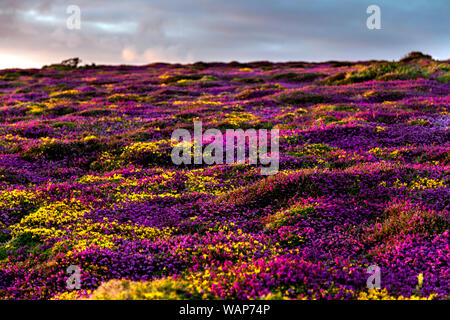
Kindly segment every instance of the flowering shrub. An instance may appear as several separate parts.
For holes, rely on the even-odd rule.
[[[175,65],[158,64],[141,67],[95,67],[30,70],[2,70],[0,80],[0,299],[397,299],[449,299],[450,288],[449,216],[450,112],[449,62],[434,61],[425,56],[412,56],[398,62],[334,63],[248,63]],[[193,130],[193,121],[201,121],[204,129],[280,129],[279,172],[272,176],[261,175],[260,168],[250,163],[214,165],[196,164],[174,165],[170,153],[177,142],[170,139],[175,129]],[[381,278],[380,289],[367,288],[368,266],[379,266]],[[69,290],[67,267],[80,267],[81,289]],[[183,142],[191,148],[195,140]]]

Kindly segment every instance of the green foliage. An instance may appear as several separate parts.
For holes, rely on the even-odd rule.
[[[114,103],[126,101],[141,101],[142,99],[138,95],[134,94],[113,94],[107,98],[108,102]]]
[[[347,73],[343,72],[338,73],[334,74],[328,76],[322,80],[322,83],[326,85],[329,85],[338,83],[340,81],[344,80],[346,77]]]
[[[121,155],[120,154],[120,159],[129,162],[145,166],[154,165],[158,165],[171,164],[171,152],[173,147],[177,144],[173,141],[169,140],[158,140],[160,141],[148,142],[136,142],[129,146],[125,147]]]
[[[180,74],[178,75],[172,75],[162,80],[161,81],[162,84],[169,85],[177,85],[177,82],[179,85],[179,81],[186,80],[184,81],[193,80],[199,80],[203,78],[203,76],[198,74]],[[204,78],[207,79],[209,78]]]
[[[418,233],[431,234],[443,232],[448,229],[448,215],[447,217],[442,213],[416,208],[407,207],[402,204],[396,204],[386,210],[385,218],[382,222],[375,225],[369,235],[375,240],[380,240],[384,239],[388,236],[396,235],[402,233],[410,234],[411,233]]]
[[[26,246],[30,247],[34,247],[42,243],[40,239],[34,234],[30,232],[25,232],[18,234],[12,241],[12,245],[14,246],[21,247]]]
[[[232,82],[243,83],[250,83],[248,84],[255,83],[264,83],[265,81],[265,80],[260,78],[254,77],[236,77],[231,80]]]
[[[92,109],[88,109],[78,112],[77,114],[84,117],[89,117],[106,116],[110,115],[112,112],[111,110],[102,108],[90,108]]]
[[[0,80],[13,81],[23,76],[30,76],[34,74],[32,71],[26,70],[14,69],[10,69],[12,70],[3,70],[0,75]]]
[[[298,73],[291,72],[287,73],[283,73],[272,76],[272,79],[277,80],[281,80],[295,82],[302,82],[313,81],[324,76],[324,74],[320,73],[312,72]]]
[[[314,213],[315,209],[315,206],[306,206],[299,204],[297,204],[292,206],[286,210],[280,211],[269,217],[267,220],[266,228],[271,229],[276,229],[282,226],[287,226],[293,224],[300,219],[305,218],[309,215]]]
[[[296,105],[297,104],[309,104],[309,103],[313,104],[326,102],[328,99],[326,96],[320,95],[314,93],[301,91],[288,91],[278,95],[274,98],[280,102],[285,103]]]
[[[127,280],[111,280],[101,285],[90,297],[91,300],[181,300],[189,298],[194,299],[202,298],[200,294],[196,294],[192,295],[188,290],[189,282],[182,280],[177,280],[170,278],[165,279],[161,279],[148,282],[134,282]]]
[[[419,67],[411,66],[396,62],[383,62],[364,68],[357,72],[350,73],[350,76],[346,76],[346,80],[350,83],[360,82],[372,80],[381,80],[383,76],[388,75],[392,76],[395,75],[402,78],[407,79],[414,79],[425,76],[424,71]]]
[[[0,260],[4,259],[10,255],[16,255],[18,250],[24,250],[30,253],[43,255],[44,257],[49,255],[49,251],[43,251],[39,249],[43,243],[41,239],[36,235],[30,232],[20,232],[15,238],[11,239],[4,243],[0,246]]]
[[[85,153],[89,153],[97,150],[101,147],[100,142],[96,139],[87,141],[73,140],[62,141],[60,140],[47,140],[37,145],[32,146],[22,151],[20,155],[23,159],[30,160],[34,160],[43,157],[50,160],[60,160],[66,157],[74,157],[81,154]]]
[[[408,125],[417,126],[425,126],[430,125],[430,121],[429,120],[419,119],[414,119],[409,121],[408,120]]]
[[[2,231],[0,231],[0,243],[3,243],[8,241],[11,240],[11,235]]]
[[[429,69],[418,64],[408,64],[401,62],[379,62],[362,68],[358,70],[345,73],[341,73],[324,78],[324,84],[347,84],[356,83],[374,80],[386,81],[397,80],[405,80],[429,77]]]
[[[438,77],[437,79],[439,82],[446,83],[450,82],[450,72],[448,72]]]

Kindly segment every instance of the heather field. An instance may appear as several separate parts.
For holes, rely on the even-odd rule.
[[[236,63],[155,64],[143,66],[82,66],[54,65],[40,69],[9,69],[0,71],[0,298],[7,299],[449,299],[450,289],[449,207],[450,117],[450,63],[415,54],[395,62],[381,61],[305,63]],[[204,129],[279,129],[279,172],[273,175],[260,175],[261,166],[249,164],[176,165],[171,161],[172,133],[177,129],[193,130],[194,121],[201,121]],[[378,266],[381,289],[368,289],[368,266]],[[80,268],[80,288],[71,290],[69,265]]]

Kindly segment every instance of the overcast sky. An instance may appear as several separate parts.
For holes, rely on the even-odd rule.
[[[340,60],[397,59],[414,50],[422,51],[440,59],[450,59],[450,0],[391,0],[387,1],[369,0],[196,0],[67,0],[0,0],[0,68],[17,67],[38,67],[72,57],[80,57],[85,63],[110,64],[144,64],[158,61],[173,62],[218,61],[245,61],[264,60],[281,61],[296,60],[309,61]],[[374,4],[381,8],[381,30],[370,30],[366,27],[367,7]],[[68,5],[77,5],[81,11],[81,29],[69,30],[66,21],[70,15],[66,12]]]

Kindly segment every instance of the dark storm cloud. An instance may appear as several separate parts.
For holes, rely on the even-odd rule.
[[[232,60],[308,60],[313,61],[334,59],[347,60],[380,58],[387,59],[396,59],[412,50],[424,51],[438,58],[448,58],[450,50],[450,21],[447,16],[450,11],[450,0],[425,1],[411,0],[388,1],[362,0],[322,1],[212,0],[183,1],[179,0],[77,1],[26,0],[20,1],[0,0],[0,67],[11,66],[21,59],[36,65],[58,61],[68,57],[79,56],[86,62],[107,63],[146,63],[159,60],[187,62],[191,61]],[[381,7],[381,30],[370,30],[366,28],[366,9],[371,3]],[[71,4],[78,5],[81,10],[81,30],[69,30],[66,26],[66,7]]]

